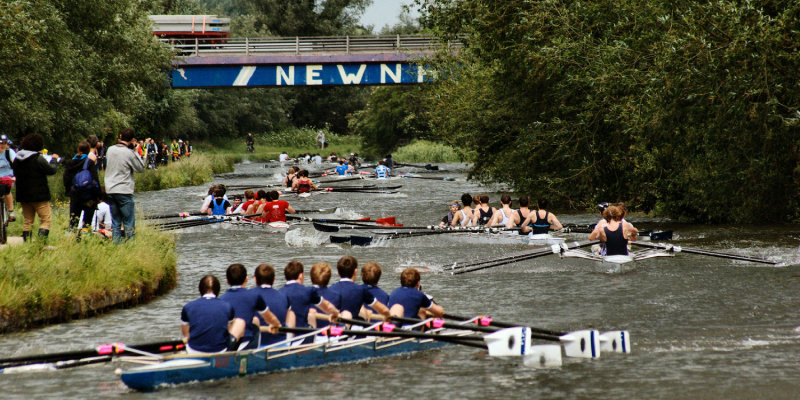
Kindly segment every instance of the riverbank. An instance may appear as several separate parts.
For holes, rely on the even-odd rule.
[[[136,241],[115,246],[101,237],[90,236],[78,242],[73,235],[64,236],[68,223],[68,202],[65,197],[62,181],[63,170],[48,178],[54,206],[51,233],[46,246],[41,242],[6,247],[0,250],[0,332],[14,331],[96,314],[112,308],[131,306],[149,301],[155,296],[165,293],[176,285],[176,265],[175,244],[171,235],[157,232],[141,223],[137,227]],[[196,154],[191,157],[136,175],[136,192],[204,184],[212,180],[214,174],[234,171],[234,163],[242,159],[234,154]],[[22,229],[22,214],[17,212],[18,220],[9,224],[9,236],[20,236]],[[102,183],[105,174],[101,171],[100,178]]]
[[[341,154],[359,153],[361,150],[360,137],[334,134],[329,132],[325,132],[327,146],[321,150],[316,140],[317,131],[310,128],[294,128],[254,136],[254,152],[251,153],[247,151],[245,138],[237,138],[233,141],[228,141],[195,142],[195,149],[203,153],[216,156],[223,156],[245,158],[253,162],[261,162],[278,159],[279,155],[284,151],[292,157],[307,153],[313,154],[318,153],[325,158],[332,153]]]
[[[97,314],[113,308],[126,307],[146,302],[172,289],[176,283],[176,260],[174,239],[170,235],[158,232],[142,223],[138,225],[135,240],[118,245],[114,245],[102,237],[89,235],[77,241],[74,235],[65,235],[68,223],[68,210],[62,207],[54,208],[51,234],[46,244],[37,237],[32,243],[7,247],[0,251],[0,332],[13,331]]]

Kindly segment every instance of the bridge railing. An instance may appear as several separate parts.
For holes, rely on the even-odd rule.
[[[434,36],[416,35],[375,35],[373,36],[337,36],[315,37],[290,37],[203,39],[199,38],[189,39],[174,39],[166,38],[158,40],[167,44],[178,54],[184,56],[247,56],[289,54],[332,54],[426,52],[430,52],[443,48],[458,48],[462,46],[462,42],[443,42]]]

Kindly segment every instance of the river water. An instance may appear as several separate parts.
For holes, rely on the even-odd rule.
[[[399,271],[408,266],[421,268],[423,288],[451,313],[469,315],[488,314],[500,321],[523,322],[533,326],[564,331],[586,328],[630,330],[633,350],[632,355],[606,354],[595,360],[565,359],[561,368],[537,369],[524,366],[520,360],[490,358],[481,350],[461,347],[359,363],[166,388],[154,393],[137,393],[125,388],[113,370],[128,366],[118,362],[52,372],[0,375],[0,398],[126,398],[229,398],[440,398],[447,399],[478,398],[753,399],[796,399],[800,397],[800,266],[800,226],[747,227],[681,225],[634,216],[628,217],[642,229],[674,229],[676,244],[767,258],[788,264],[780,267],[686,254],[642,261],[629,270],[617,273],[597,269],[590,260],[561,259],[554,255],[458,276],[437,273],[442,265],[496,256],[526,249],[525,245],[466,243],[442,235],[393,240],[374,246],[352,248],[323,242],[326,237],[309,226],[295,227],[286,237],[257,228],[217,224],[183,230],[178,239],[178,288],[151,303],[132,309],[114,311],[99,317],[0,336],[1,357],[86,349],[107,342],[141,343],[178,338],[181,305],[197,297],[198,278],[211,272],[224,280],[224,271],[230,263],[244,263],[250,273],[257,264],[266,262],[278,267],[277,287],[283,284],[281,267],[294,258],[307,266],[321,260],[333,265],[340,256],[351,253],[363,263],[376,260],[384,269],[381,285],[388,292],[399,285]],[[459,198],[463,192],[489,194],[495,202],[502,188],[481,186],[464,180],[463,165],[442,165],[438,176],[457,177],[455,182],[415,179],[391,180],[380,185],[403,184],[398,194],[325,193],[305,199],[286,198],[298,209],[339,207],[339,218],[396,216],[405,225],[434,225],[447,211],[448,202]],[[137,206],[145,213],[197,210],[207,186],[136,194]],[[274,183],[281,171],[258,163],[243,163],[219,182],[234,185]],[[563,223],[592,223],[598,219],[595,214],[558,215]]]

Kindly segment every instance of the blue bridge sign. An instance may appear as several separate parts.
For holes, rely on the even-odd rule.
[[[432,81],[432,75],[426,72],[426,67],[400,55],[383,55],[379,57],[329,56],[295,56],[223,58],[219,57],[192,57],[181,60],[174,65],[171,76],[172,88],[251,87],[273,87],[347,85],[375,85],[418,84]]]

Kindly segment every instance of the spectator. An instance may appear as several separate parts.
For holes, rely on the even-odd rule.
[[[40,134],[34,133],[26,136],[21,143],[22,150],[18,152],[12,166],[16,178],[17,192],[17,199],[21,204],[24,219],[23,228],[23,240],[32,240],[31,231],[36,214],[40,217],[40,223],[38,234],[45,241],[49,233],[51,222],[51,208],[50,204],[51,196],[46,175],[52,175],[56,173],[56,166],[48,161],[41,153],[44,149],[44,140]],[[53,154],[51,158],[58,161],[60,156]]]
[[[62,179],[66,194],[70,200],[69,212],[70,212],[69,228],[73,229],[77,227],[80,229],[89,225],[94,215],[99,198],[99,182],[96,162],[97,158],[91,147],[90,143],[86,141],[81,141],[78,146],[78,152],[73,158],[64,162],[65,169]],[[88,171],[91,178],[91,182],[81,182],[84,169]],[[78,227],[81,216],[83,212],[83,222]]]
[[[119,243],[122,238],[121,228],[124,227],[126,239],[133,239],[135,232],[134,200],[133,196],[135,183],[133,173],[142,171],[146,168],[143,160],[138,154],[139,146],[133,128],[124,128],[119,136],[118,143],[108,149],[107,156],[108,163],[105,178],[106,193],[112,216],[112,236],[114,243]]]
[[[106,194],[101,190],[99,202],[97,205],[97,209],[92,220],[92,231],[102,235],[107,238],[112,238],[112,221],[110,208],[107,202]]]
[[[8,137],[5,135],[0,135],[0,185],[4,185],[8,188],[7,192],[0,201],[5,201],[8,212],[9,212],[8,217],[9,221],[15,221],[16,216],[13,210],[14,202],[11,190],[14,183],[14,173],[12,167],[12,163],[16,156],[16,152],[10,147]],[[0,193],[5,193],[3,189]]]

